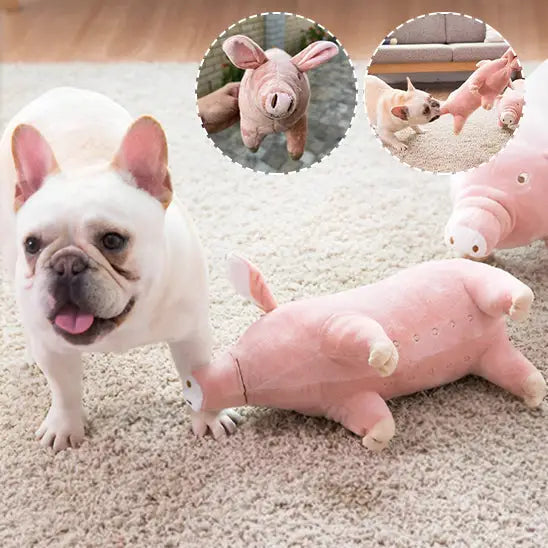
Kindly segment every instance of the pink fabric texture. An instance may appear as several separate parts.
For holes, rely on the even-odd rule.
[[[484,264],[461,259],[422,263],[379,282],[342,293],[292,302],[278,307],[251,325],[235,345],[207,366],[192,373],[200,387],[203,399],[194,402],[196,409],[209,410],[227,406],[247,404],[290,409],[312,415],[322,415],[337,421],[364,439],[364,445],[373,449],[382,449],[394,434],[394,422],[385,400],[446,384],[469,374],[479,375],[524,399],[528,405],[537,406],[545,395],[546,385],[539,372],[511,343],[506,332],[505,315],[517,320],[527,315],[533,296],[529,288],[506,272]]]
[[[480,106],[488,110],[492,108],[496,99],[505,89],[508,85],[513,71],[519,69],[520,65],[514,52],[510,48],[500,59],[480,61],[476,70],[459,88],[451,93],[441,109],[441,115],[452,114],[454,118],[454,133],[459,134],[469,116]]]
[[[265,51],[251,39],[242,35],[236,35],[227,39],[223,44],[223,49],[233,64],[246,71],[242,80],[239,95],[240,123],[242,139],[245,146],[254,151],[258,149],[265,136],[279,131],[286,134],[288,152],[293,159],[298,159],[303,155],[307,134],[307,111],[310,98],[310,86],[306,72],[315,68],[326,62],[338,53],[338,45],[328,41],[314,42],[292,58],[285,51],[275,48]]]

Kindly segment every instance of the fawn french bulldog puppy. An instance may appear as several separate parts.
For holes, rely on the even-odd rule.
[[[9,123],[0,142],[0,216],[4,265],[14,280],[16,297],[30,353],[46,377],[51,393],[51,406],[36,435],[44,446],[52,446],[55,451],[77,446],[84,438],[84,417],[82,403],[82,353],[120,351],[148,343],[167,341],[180,377],[185,378],[193,368],[210,362],[210,333],[208,317],[207,274],[201,246],[192,222],[181,202],[174,195],[167,163],[167,143],[163,129],[155,119],[145,116],[134,121],[125,109],[102,94],[71,88],[56,88],[44,94],[23,108]],[[193,432],[203,436],[209,427],[215,438],[234,430],[238,417],[231,411],[192,414]]]
[[[365,84],[365,96],[367,112],[371,124],[375,129],[383,144],[393,147],[399,153],[409,148],[396,137],[395,133],[410,126],[417,134],[424,133],[420,125],[431,122],[439,118],[440,112],[440,103],[426,92],[416,89],[409,78],[407,78],[407,91],[395,89],[376,76],[367,74]]]

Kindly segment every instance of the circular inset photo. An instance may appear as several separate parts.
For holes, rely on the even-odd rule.
[[[524,82],[520,63],[509,43],[497,32],[484,22],[466,15],[451,13],[433,13],[415,18],[399,26],[384,39],[375,52],[370,62],[365,81],[365,104],[370,125],[384,146],[395,156],[408,165],[432,172],[456,172],[472,168],[486,162],[504,147],[519,123],[524,103]]]
[[[266,173],[288,173],[314,164],[330,153],[346,134],[355,111],[357,88],[353,67],[341,44],[331,33],[310,19],[287,13],[268,13],[250,17],[240,21],[222,33],[214,42],[202,60],[197,80],[198,112],[208,136],[223,153],[242,166]]]

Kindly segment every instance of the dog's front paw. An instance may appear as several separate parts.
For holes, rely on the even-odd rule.
[[[219,439],[234,432],[238,424],[242,420],[240,415],[232,409],[226,409],[218,412],[202,411],[191,411],[192,430],[194,434],[200,437],[204,436],[209,430],[215,439]]]
[[[395,151],[399,153],[405,152],[408,148],[408,147],[405,143],[401,142],[397,142],[399,143],[393,143],[392,145]]]
[[[59,408],[52,405],[47,415],[39,428],[36,432],[36,437],[40,442],[43,447],[52,447],[55,452],[64,450],[69,447],[76,448],[81,444],[84,438],[84,424],[83,415],[81,409],[72,410]]]

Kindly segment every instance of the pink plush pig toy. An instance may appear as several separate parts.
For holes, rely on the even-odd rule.
[[[287,149],[291,159],[298,160],[304,152],[307,135],[307,113],[310,96],[310,86],[306,72],[317,67],[326,62],[338,53],[338,45],[329,41],[318,41],[311,44],[292,58],[285,51],[275,48],[265,51],[251,39],[242,35],[236,35],[225,40],[222,47],[226,54],[234,65],[245,70],[239,93],[240,124],[242,139],[245,146],[255,152],[266,135],[278,132],[284,132],[287,140]]]
[[[525,90],[525,80],[521,79],[517,79],[511,83],[501,96],[498,97],[496,103],[497,107],[498,125],[502,128],[506,127],[512,130],[515,130],[521,118],[523,107],[525,100],[524,96]]]
[[[229,262],[229,276],[236,290],[253,301],[267,313],[249,328],[236,344],[205,367],[195,371],[184,381],[184,398],[194,410],[210,410],[247,404],[295,410],[304,414],[324,416],[337,421],[362,438],[365,446],[376,451],[384,448],[395,434],[395,423],[385,400],[450,383],[469,374],[479,375],[521,398],[530,407],[538,407],[546,394],[546,384],[541,374],[511,343],[506,332],[505,316],[519,321],[527,317],[534,295],[528,287],[504,271],[481,263],[460,259],[423,263],[376,283],[337,294],[292,302],[278,307],[259,271],[245,259],[233,256]]]
[[[527,245],[536,240],[548,240],[548,118],[545,107],[545,95],[548,84],[548,61],[545,61],[527,80],[525,113],[514,135],[505,148],[487,163],[469,171],[454,175],[452,179],[453,212],[445,228],[445,242],[461,255],[469,258],[480,259],[487,257],[496,249],[512,248]]]
[[[484,60],[477,63],[477,69],[458,89],[452,92],[440,110],[440,115],[452,114],[454,118],[454,132],[457,136],[462,129],[468,117],[480,106],[488,110],[492,108],[496,99],[509,84],[512,72],[521,68],[518,59],[510,47],[501,58],[494,60]]]

